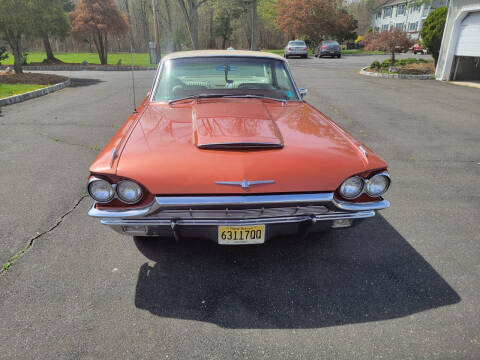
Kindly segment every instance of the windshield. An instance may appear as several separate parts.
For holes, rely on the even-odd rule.
[[[168,60],[163,66],[152,101],[168,101],[193,96],[218,95],[241,96],[252,95],[284,100],[298,100],[293,83],[284,65],[284,61],[266,58],[216,57],[200,57],[196,58],[184,58]]]
[[[305,42],[301,41],[293,41],[288,43],[290,44],[288,45],[293,46],[304,46],[304,47],[306,46]]]

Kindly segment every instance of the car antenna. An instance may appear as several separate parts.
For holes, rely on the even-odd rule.
[[[135,85],[134,67],[133,62],[133,45],[131,40],[130,45],[131,64],[131,70],[132,84],[133,102],[133,106],[134,110],[133,113],[137,113],[136,104]]]

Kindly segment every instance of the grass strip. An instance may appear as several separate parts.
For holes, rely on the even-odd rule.
[[[0,83],[0,99],[16,95],[22,94],[28,92],[46,87],[49,85],[44,85],[22,84],[6,84]]]

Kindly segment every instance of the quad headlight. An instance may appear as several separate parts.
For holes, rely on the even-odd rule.
[[[365,187],[365,191],[369,196],[376,197],[380,196],[387,192],[390,185],[391,180],[387,173],[380,173],[367,180]]]
[[[363,179],[362,178],[358,176],[354,176],[354,177],[349,178],[342,183],[339,190],[340,194],[346,199],[354,199],[358,197],[362,194],[364,187],[365,184]]]
[[[91,197],[96,201],[100,203],[108,203],[113,199],[115,195],[115,191],[112,185],[107,181],[102,179],[94,178],[89,182],[88,187],[88,192]]]
[[[378,197],[382,195],[387,192],[390,186],[391,181],[388,172],[384,171],[375,175],[368,179],[364,179],[359,176],[354,176],[349,178],[343,182],[339,189],[339,192],[342,197],[349,200],[356,199],[364,193],[371,197]]]
[[[123,180],[117,184],[116,191],[119,198],[123,202],[129,204],[133,204],[139,202],[143,196],[143,192],[141,186],[136,183],[132,181],[128,180]]]

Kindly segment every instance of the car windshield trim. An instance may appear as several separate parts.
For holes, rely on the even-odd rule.
[[[248,99],[248,96],[269,99],[273,101],[303,101],[287,64],[283,59],[243,56],[234,57],[226,56],[210,56],[208,57],[193,57],[173,59],[168,59],[162,62],[158,70],[150,98],[150,102],[166,102],[170,104],[183,100],[199,98],[243,97]],[[218,73],[213,74],[201,73],[204,69],[199,65],[206,65],[207,72],[210,60]],[[219,70],[225,64],[231,65],[233,69],[225,75],[225,71]],[[250,70],[245,66],[253,66],[252,68],[258,74],[246,72]],[[172,75],[172,70],[177,72]],[[192,71],[198,71],[197,75]]]

